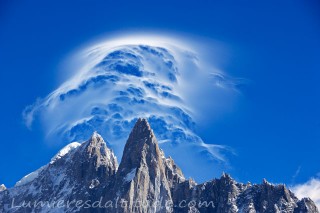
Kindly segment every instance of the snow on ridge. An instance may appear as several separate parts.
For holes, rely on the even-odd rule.
[[[52,164],[56,161],[64,156],[72,150],[73,150],[80,146],[81,144],[77,142],[73,142],[69,144],[63,148],[51,159],[50,164]]]
[[[34,171],[25,176],[15,184],[15,187],[24,185],[36,179],[43,170],[47,168],[49,164],[52,164],[64,156],[72,150],[73,150],[80,146],[81,144],[77,142],[72,142],[63,148],[51,159],[50,163],[45,165]]]
[[[25,176],[20,180],[17,183],[16,181],[15,187],[24,185],[32,181],[38,177],[41,171],[42,171],[48,166],[46,165],[44,166],[43,166],[38,169],[37,170],[32,172]]]

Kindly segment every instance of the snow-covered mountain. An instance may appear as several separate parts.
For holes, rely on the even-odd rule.
[[[252,213],[256,212],[265,213],[277,212],[290,213],[319,213],[313,201],[308,198],[300,200],[284,185],[273,185],[264,180],[262,184],[238,183],[227,174],[223,174],[220,178],[198,184],[191,179],[186,179],[181,170],[170,157],[166,158],[164,152],[159,148],[157,140],[151,128],[146,119],[138,119],[130,134],[124,149],[122,159],[119,166],[114,153],[109,149],[101,136],[95,132],[88,141],[81,144],[77,143],[72,143],[64,148],[45,166],[25,177],[12,188],[1,187],[0,194],[0,212],[6,213],[35,212],[108,212],[127,213],[138,212],[142,213],[157,212],[196,212],[213,213],[228,212],[232,213],[241,212]]]

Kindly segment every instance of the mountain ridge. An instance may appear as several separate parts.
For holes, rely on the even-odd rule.
[[[123,151],[123,157],[119,165],[116,157],[106,144],[104,139],[95,131],[89,140],[81,144],[74,144],[70,147],[67,146],[53,158],[50,163],[41,168],[31,179],[8,189],[2,187],[0,191],[0,212],[9,213],[32,212],[50,213],[61,212],[111,212],[120,213],[175,212],[179,213],[190,212],[216,213],[225,212],[243,212],[252,213],[256,212],[315,213],[319,212],[313,201],[309,198],[299,199],[284,185],[272,185],[265,180],[260,184],[249,184],[238,183],[227,174],[223,174],[221,177],[199,184],[191,179],[186,179],[181,170],[174,162],[172,158],[166,158],[164,152],[159,148],[157,140],[147,120],[139,118],[132,130]],[[58,206],[58,201],[62,201],[63,205]],[[81,200],[81,204],[77,205]]]

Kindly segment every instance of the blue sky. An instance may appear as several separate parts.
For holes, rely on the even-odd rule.
[[[199,134],[205,141],[232,147],[238,154],[230,159],[231,175],[240,181],[260,182],[264,178],[276,183],[296,184],[305,182],[319,173],[320,129],[320,72],[320,5],[315,1],[294,1],[199,1],[160,1],[156,2],[144,1],[79,1],[75,2],[55,1],[49,2],[35,1],[31,4],[24,1],[2,1],[0,16],[0,57],[1,73],[0,95],[1,135],[0,182],[11,186],[23,176],[48,162],[61,146],[46,143],[45,134],[41,125],[35,125],[30,131],[23,122],[22,113],[25,107],[33,103],[39,97],[44,97],[60,85],[64,73],[57,73],[68,55],[84,44],[104,35],[121,31],[167,31],[197,36],[218,41],[224,44],[227,48],[216,66],[231,75],[247,79],[246,84],[242,86],[239,101],[226,113],[219,115],[214,121],[201,124],[198,128]]]

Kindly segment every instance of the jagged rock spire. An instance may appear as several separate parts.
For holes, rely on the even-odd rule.
[[[174,165],[173,161],[168,160],[167,162],[161,149],[159,148],[157,140],[151,128],[146,119],[139,118],[130,134],[124,149],[123,157],[116,175],[116,181],[115,185],[121,185],[123,186],[119,193],[121,198],[129,201],[129,205],[123,212],[171,212],[169,209],[163,209],[160,211],[160,207],[146,206],[141,206],[136,209],[133,209],[134,201],[139,200],[144,203],[148,202],[151,203],[158,201],[161,205],[160,206],[164,207],[166,202],[172,202],[171,193],[170,189],[174,181],[174,173],[181,170]]]
[[[150,171],[157,172],[152,170],[156,169],[155,168],[159,169],[160,173],[166,177],[170,181],[172,181],[171,186],[175,182],[180,182],[185,179],[181,170],[174,162],[172,158],[165,158],[163,151],[159,147],[157,140],[147,120],[143,118],[139,118],[130,134],[124,149],[123,156],[119,168],[119,176],[125,175],[135,169],[142,167],[148,167]],[[155,173],[151,173],[152,177],[156,175]]]
[[[122,160],[120,166],[120,172],[123,169],[130,170],[139,166],[142,160],[148,157],[161,158],[161,153],[157,143],[156,138],[151,128],[146,119],[139,118],[130,134],[124,149],[123,154]]]

